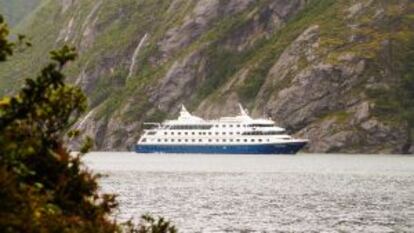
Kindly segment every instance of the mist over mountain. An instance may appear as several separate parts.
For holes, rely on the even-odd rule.
[[[90,99],[90,110],[76,126],[96,139],[95,148],[101,150],[125,150],[133,145],[139,137],[143,121],[158,121],[175,116],[183,103],[197,115],[207,118],[238,114],[238,103],[242,103],[254,117],[270,117],[295,136],[310,139],[309,152],[378,153],[405,153],[414,151],[413,145],[411,111],[413,94],[410,90],[414,49],[414,2],[406,0],[222,0],[44,0],[36,11],[32,11],[39,2],[20,0],[0,0],[1,13],[14,25],[31,12],[31,17],[17,30],[30,38],[34,46],[18,54],[8,62],[0,66],[0,94],[9,93],[20,87],[25,77],[32,77],[47,59],[47,52],[66,43],[78,48],[80,58],[66,69],[71,83],[80,85]]]
[[[10,26],[15,26],[31,13],[39,5],[41,0],[0,0],[0,14],[2,14],[8,22]]]

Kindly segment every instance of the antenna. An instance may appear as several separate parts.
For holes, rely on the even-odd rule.
[[[247,110],[243,108],[243,107],[239,102],[239,107],[241,116],[248,116],[248,111]]]

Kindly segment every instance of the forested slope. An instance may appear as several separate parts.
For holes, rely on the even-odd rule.
[[[413,82],[414,4],[407,0],[376,1],[370,0],[198,0],[139,0],[84,0],[80,1],[60,0],[46,0],[30,21],[18,29],[30,37],[34,46],[0,67],[0,93],[12,92],[24,78],[36,71],[37,64],[43,63],[42,54],[65,43],[76,46],[80,53],[79,59],[66,71],[73,82],[80,85],[90,98],[90,110],[76,126],[96,138],[96,148],[103,150],[124,150],[133,145],[139,136],[143,121],[153,121],[175,116],[181,104],[185,104],[195,113],[208,118],[237,113],[237,102],[244,104],[254,116],[270,116],[294,135],[311,139],[308,150],[312,152],[399,153],[412,151],[413,105]]]

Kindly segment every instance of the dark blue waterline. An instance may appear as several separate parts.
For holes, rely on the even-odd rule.
[[[250,145],[136,145],[135,150],[138,153],[181,153],[204,154],[295,154],[306,145],[306,142],[300,142],[298,143],[272,144]]]

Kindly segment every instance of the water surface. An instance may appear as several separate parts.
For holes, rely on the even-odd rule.
[[[85,157],[85,162],[92,170],[108,175],[100,180],[102,191],[117,194],[120,207],[115,217],[122,220],[136,218],[145,213],[163,216],[174,221],[181,232],[414,232],[414,157],[402,156],[370,155],[309,155],[305,154],[293,156],[247,155],[144,155],[130,153],[92,153]]]

